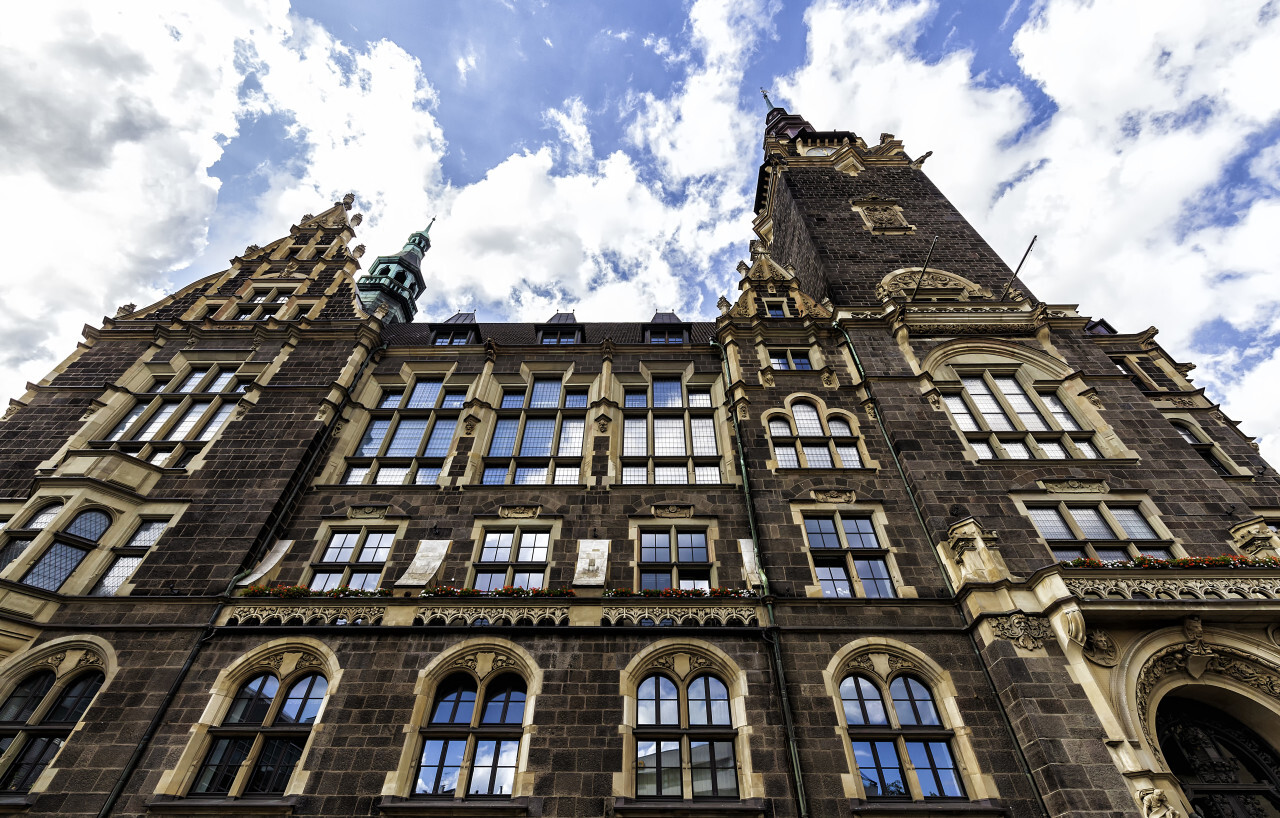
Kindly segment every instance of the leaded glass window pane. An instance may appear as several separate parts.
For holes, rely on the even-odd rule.
[[[1046,540],[1070,540],[1076,538],[1059,511],[1055,508],[1028,508],[1028,514],[1035,526]]]
[[[543,457],[550,456],[551,452],[555,421],[549,418],[530,419],[525,422],[524,434],[521,442],[520,455],[524,457],[535,456]]]
[[[1025,428],[1032,431],[1039,431],[1047,429],[1045,422],[1015,378],[1007,376],[994,377],[995,383]]]
[[[684,421],[680,418],[655,418],[654,422],[654,456],[684,456],[686,452],[685,446]]]
[[[122,585],[129,579],[140,564],[143,558],[139,556],[118,556],[90,594],[94,596],[114,596]]]
[[[966,377],[961,379],[969,396],[991,430],[996,431],[1007,431],[1013,428],[1004,411],[982,377]]]
[[[24,584],[50,591],[57,591],[85,557],[85,551],[60,542],[55,541],[21,581]]]
[[[382,466],[378,471],[374,481],[376,485],[399,485],[404,483],[409,471],[409,467],[402,467]]]
[[[449,447],[453,437],[457,420],[452,418],[436,419],[423,455],[427,457],[441,458],[446,456],[449,451]]]
[[[537,378],[533,383],[530,401],[530,408],[554,408],[559,406],[561,385],[560,379],[551,379]]]
[[[689,480],[686,466],[657,466],[654,470],[654,484],[686,484]]]
[[[402,419],[398,425],[389,445],[386,451],[386,457],[410,457],[417,454],[427,429],[428,423],[427,419]]]
[[[694,418],[690,420],[693,445],[693,456],[712,456],[718,454],[716,442],[714,419],[709,418]]]
[[[1008,441],[1002,440],[1000,442],[1010,459],[1031,459],[1031,454],[1030,450],[1024,442],[1018,441]]]
[[[654,408],[661,408],[679,407],[683,406],[682,384],[680,378],[653,378]]]
[[[515,473],[514,484],[519,485],[540,485],[546,483],[547,467],[517,467]]]
[[[1046,458],[1060,460],[1069,458],[1066,449],[1061,443],[1054,441],[1045,441],[1041,440],[1036,442],[1045,454]]]
[[[1042,394],[1041,398],[1061,428],[1070,431],[1079,431],[1081,427],[1068,410],[1065,405],[1057,396],[1050,394]]]
[[[67,529],[67,533],[96,543],[111,525],[111,518],[104,512],[97,510],[87,510],[77,515]]]
[[[204,442],[211,441],[230,417],[235,408],[235,404],[227,402],[220,405],[210,420],[205,424],[203,429],[197,439]]]
[[[179,404],[175,403],[163,403],[152,416],[143,429],[136,435],[135,440],[149,440],[153,439],[178,408]]]
[[[774,418],[769,421],[769,431],[772,436],[785,437],[791,436],[791,428],[788,422],[779,418]]]
[[[804,517],[807,538],[811,548],[838,548],[842,547],[833,517]]]
[[[1137,509],[1121,507],[1122,508],[1111,508],[1111,513],[1120,524],[1129,538],[1134,539],[1158,539],[1159,537],[1147,521]]]
[[[647,418],[625,418],[624,423],[623,456],[644,456],[648,454],[648,443]]]
[[[688,404],[690,408],[709,408],[712,406],[710,390],[689,388],[688,397]]]
[[[896,598],[896,591],[885,560],[878,558],[871,559],[858,559],[854,561],[854,568],[861,582],[865,595],[869,598]]]
[[[422,408],[434,408],[442,386],[442,380],[425,380],[416,382],[409,397],[407,408],[413,409]]]
[[[973,449],[978,458],[988,460],[995,459],[994,452],[991,447],[987,442],[970,440],[969,443]]]
[[[823,432],[820,420],[816,410],[810,403],[798,402],[792,406],[792,414],[796,422],[798,434],[802,436],[822,436]]]
[[[567,418],[562,421],[559,442],[557,452],[559,456],[581,456],[585,431],[585,420]]]
[[[963,398],[957,395],[944,395],[944,401],[960,429],[964,431],[978,431],[979,427]]]
[[[720,466],[695,466],[695,483],[700,484],[717,484],[721,482]]]
[[[646,483],[647,471],[645,467],[623,467],[623,484],[642,484]]]
[[[833,465],[830,452],[825,444],[820,444],[816,445],[801,445],[809,468],[831,468]]]
[[[820,564],[815,566],[815,571],[824,597],[831,598],[853,598],[852,586],[845,567],[839,564]]]
[[[388,419],[376,419],[371,421],[363,436],[355,454],[359,457],[369,457],[376,456],[392,422]]]
[[[555,469],[554,482],[557,485],[575,485],[579,483],[580,471],[578,467],[558,467]]]
[[[832,435],[838,437],[852,437],[852,430],[848,422],[841,418],[832,417],[828,419],[828,426]]]
[[[779,468],[799,468],[799,463],[798,456],[794,448],[789,445],[784,445],[776,448],[775,452],[777,463]]]
[[[862,468],[862,462],[856,446],[844,446],[836,445],[836,451],[843,468]]]
[[[513,454],[519,422],[515,419],[501,419],[496,422],[493,435],[488,454],[490,456],[508,457]]]
[[[1115,539],[1116,535],[1103,518],[1099,510],[1094,507],[1069,507],[1068,510],[1086,539]]]
[[[1087,459],[1101,459],[1101,454],[1097,449],[1090,441],[1084,440],[1073,441],[1082,454]]]

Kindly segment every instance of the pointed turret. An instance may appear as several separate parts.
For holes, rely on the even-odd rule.
[[[425,254],[430,248],[429,232],[434,221],[434,217],[426,229],[411,234],[399,254],[392,256],[378,256],[368,273],[358,281],[357,286],[360,299],[366,311],[373,313],[381,307],[386,307],[386,315],[383,320],[388,323],[409,323],[416,313],[416,299],[425,288],[425,281],[421,273],[420,264]]]

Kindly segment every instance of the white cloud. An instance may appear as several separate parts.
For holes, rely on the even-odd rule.
[[[633,32],[629,30],[617,31],[610,29],[605,29],[603,32],[605,35],[619,40],[625,43],[633,34]]]
[[[1018,65],[1058,107],[1049,119],[1013,142],[1031,121],[1031,108],[1019,89],[975,75],[971,53],[959,50],[930,65],[914,49],[916,38],[936,8],[930,2],[845,4],[821,0],[806,13],[810,49],[804,66],[778,83],[779,92],[816,126],[897,132],[913,155],[935,150],[925,171],[1006,258],[1015,263],[1033,233],[1041,238],[1022,275],[1045,300],[1074,303],[1128,331],[1158,323],[1162,341],[1176,358],[1205,361],[1202,381],[1221,389],[1245,431],[1274,441],[1280,433],[1274,387],[1263,390],[1251,375],[1216,369],[1226,364],[1194,348],[1194,328],[1219,317],[1240,331],[1275,333],[1274,316],[1280,313],[1280,271],[1265,266],[1270,238],[1280,229],[1273,200],[1252,198],[1225,226],[1209,217],[1218,199],[1202,195],[1280,110],[1266,65],[1280,47],[1280,20],[1260,13],[1261,3],[1086,4],[1068,0],[1049,0],[1037,6],[1014,40]],[[1266,150],[1251,165],[1252,173],[1266,180],[1275,155]]]
[[[543,42],[550,48],[554,48],[554,45],[549,37],[544,37]]]
[[[588,113],[585,105],[579,96],[564,101],[564,109],[552,109],[544,113],[544,119],[558,131],[561,139],[568,149],[567,160],[570,166],[576,169],[583,169],[594,159],[590,132],[586,121]]]
[[[455,65],[459,78],[459,82],[465,85],[467,76],[477,65],[477,57],[474,51],[469,48],[466,54],[459,56],[456,61]]]

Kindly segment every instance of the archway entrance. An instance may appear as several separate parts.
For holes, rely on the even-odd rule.
[[[1201,701],[1168,696],[1158,707],[1156,724],[1159,743],[1172,772],[1179,778],[1183,792],[1202,818],[1280,818],[1280,756],[1270,743],[1230,715]]]

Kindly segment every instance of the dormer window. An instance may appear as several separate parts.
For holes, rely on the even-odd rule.
[[[763,299],[763,312],[767,317],[776,318],[787,317],[785,301],[781,299]]]
[[[681,344],[685,342],[685,334],[683,328],[675,327],[677,328],[653,328],[646,330],[647,343],[654,344]]]
[[[232,316],[232,320],[243,321],[257,321],[266,320],[271,317],[279,317],[284,304],[294,295],[294,288],[274,288],[253,290],[246,294]]]
[[[546,328],[539,332],[539,342],[544,345],[571,344],[579,343],[579,330],[575,328]]]
[[[463,345],[473,343],[471,330],[464,330],[453,329],[449,330],[438,330],[434,336],[433,344],[438,346],[459,345]]]

